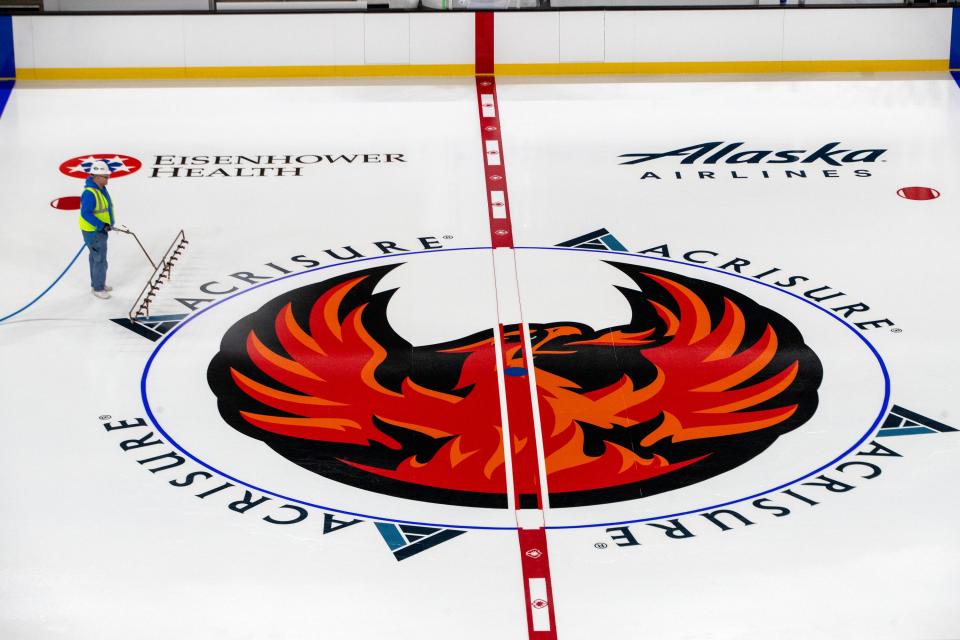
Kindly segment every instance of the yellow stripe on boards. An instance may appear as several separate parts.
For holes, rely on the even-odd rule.
[[[174,68],[34,68],[17,68],[17,80],[124,80],[147,79],[181,79],[186,77],[183,68],[172,67]]]
[[[945,59],[931,60],[876,60],[770,61],[694,62],[646,62],[580,63],[510,64],[495,64],[495,74],[504,76],[634,74],[744,74],[798,72],[892,72],[919,71],[944,72],[949,70],[949,62]]]
[[[495,75],[514,76],[642,74],[753,74],[793,72],[819,73],[826,72],[946,72],[950,70],[948,59],[929,60],[843,60],[765,61],[677,62],[607,62],[583,63],[495,64]],[[360,65],[292,66],[174,67],[122,68],[18,68],[16,80],[64,80],[217,79],[244,78],[307,78],[473,76],[476,70],[472,64],[440,64],[436,65]]]
[[[788,72],[945,72],[949,70],[949,59],[935,59],[933,60],[851,60],[829,61],[783,61],[783,71]]]
[[[17,80],[127,80],[150,79],[218,79],[241,78],[300,78],[323,77],[368,77],[473,76],[474,64],[442,65],[360,65],[316,66],[257,66],[201,67],[95,68],[17,68]]]
[[[201,67],[185,68],[186,77],[207,79],[228,78],[285,78],[308,77],[333,77],[422,76],[471,76],[474,72],[474,64],[452,65],[436,65],[348,65],[326,66],[288,66],[278,67],[274,66],[254,67]]]
[[[768,73],[781,71],[780,62],[756,61],[743,62],[626,62],[515,64],[495,64],[495,75],[513,76],[526,75],[592,75],[615,74],[667,74],[720,73]]]

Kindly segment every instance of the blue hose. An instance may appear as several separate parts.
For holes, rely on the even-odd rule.
[[[70,262],[57,278],[38,295],[27,304],[16,311],[10,314],[0,318],[0,322],[5,321],[19,314],[29,308],[39,300],[55,286],[72,267],[87,246],[88,244],[84,243]]]

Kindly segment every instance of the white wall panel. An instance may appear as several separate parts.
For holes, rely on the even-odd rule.
[[[474,13],[412,13],[410,17],[410,64],[470,64],[474,63],[475,39]]]
[[[184,66],[183,16],[155,16],[33,16],[36,67],[43,68],[173,67]]]
[[[14,45],[18,68],[61,68],[224,66],[290,66],[386,64],[471,64],[474,56],[474,15],[470,13],[415,14],[195,15],[163,16],[18,16],[14,18]],[[744,10],[718,11],[502,12],[496,14],[495,59],[498,63],[614,62],[945,59],[949,52],[951,9]]]
[[[557,12],[516,13],[498,12],[495,16],[495,63],[559,63],[559,18]]]
[[[326,15],[306,14],[302,15],[216,15],[190,16],[184,23],[187,66],[275,66],[298,65],[334,65],[335,61],[333,22]]]
[[[951,8],[925,8],[910,9],[895,8],[891,9],[834,9],[787,11],[784,40],[784,60],[846,59],[854,60],[941,59],[949,57],[951,17]]]
[[[741,61],[747,60],[768,61],[780,60],[784,12],[775,10],[713,10],[709,11],[660,11],[636,12],[635,62]]]
[[[332,14],[328,17],[331,22],[334,33],[334,46],[335,64],[340,65],[364,65],[364,15],[357,13],[349,13],[347,14]]]
[[[636,37],[636,23],[638,12],[628,11],[610,11],[604,13],[604,61],[609,62],[633,62]]]
[[[16,67],[21,68],[32,68],[35,66],[33,21],[33,16],[13,16],[13,39],[15,63]]]
[[[410,19],[409,14],[364,14],[364,63],[369,64],[410,64]]]
[[[559,12],[559,62],[603,62],[605,53],[604,40],[604,12],[600,11]]]

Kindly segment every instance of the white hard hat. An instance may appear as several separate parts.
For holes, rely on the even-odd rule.
[[[108,176],[111,174],[111,170],[106,162],[102,160],[97,160],[92,163],[89,172],[90,175],[97,176]]]

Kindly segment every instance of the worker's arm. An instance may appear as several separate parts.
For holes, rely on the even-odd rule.
[[[96,204],[94,195],[88,191],[84,191],[81,197],[81,216],[86,222],[95,227],[96,230],[101,230],[105,224],[101,220],[97,219],[93,214]]]
[[[108,204],[109,214],[109,218],[111,227],[115,225],[114,208],[113,204],[112,199],[108,193],[106,193],[106,197]]]

